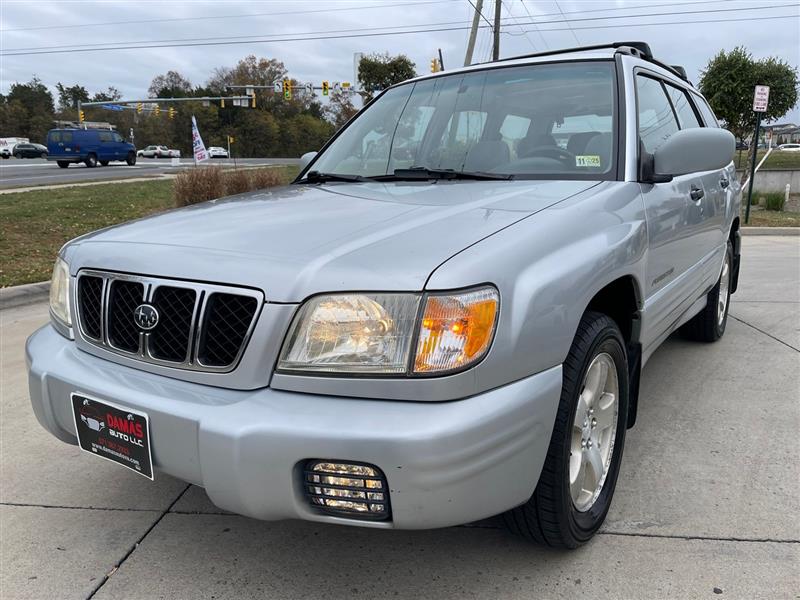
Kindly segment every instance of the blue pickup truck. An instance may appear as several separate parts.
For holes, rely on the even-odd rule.
[[[107,166],[111,161],[124,161],[129,165],[134,165],[136,161],[136,150],[133,144],[126,142],[118,132],[108,129],[94,129],[61,128],[49,130],[47,140],[48,160],[57,162],[58,166],[66,169],[70,163],[82,163],[91,168],[96,167],[98,163],[103,166]]]

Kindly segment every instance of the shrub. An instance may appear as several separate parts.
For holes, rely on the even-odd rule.
[[[283,168],[242,169],[224,170],[220,167],[210,166],[206,167],[188,169],[179,173],[175,178],[174,189],[175,202],[177,206],[185,206],[218,198],[270,187],[286,183],[287,174]]]
[[[785,194],[778,192],[754,192],[753,197],[753,204],[756,204],[756,198],[758,198],[759,202],[763,204],[766,210],[777,211],[782,211],[785,203]]]
[[[181,172],[176,176],[174,184],[174,198],[177,206],[185,206],[225,196],[225,189],[223,181],[221,167],[205,167],[188,169]]]
[[[233,171],[229,171],[224,174],[224,179],[225,195],[229,196],[246,192],[252,189],[251,183],[248,171],[244,170],[234,169]]]

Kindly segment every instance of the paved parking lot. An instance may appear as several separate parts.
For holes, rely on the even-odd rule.
[[[745,237],[741,287],[734,297],[727,333],[717,345],[698,345],[673,337],[655,354],[643,373],[639,422],[629,433],[616,497],[602,534],[577,552],[557,552],[525,544],[490,521],[471,526],[424,532],[397,532],[294,522],[264,523],[224,513],[209,503],[202,490],[161,475],[154,484],[51,438],[36,422],[28,401],[23,349],[24,338],[47,319],[47,306],[39,304],[0,311],[1,340],[0,369],[0,595],[3,599],[154,598],[578,598],[800,598],[800,237]]]

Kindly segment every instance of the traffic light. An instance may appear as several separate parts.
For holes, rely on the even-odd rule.
[[[284,79],[283,82],[283,91],[284,99],[289,100],[290,100],[292,96],[291,87],[291,83],[289,79]]]
[[[83,123],[85,119],[85,114],[83,110],[79,110],[79,122]]]
[[[220,106],[221,108],[225,108],[225,102],[224,98],[219,102],[221,102]]]
[[[324,96],[328,96],[329,94],[329,82],[327,81],[323,81],[322,84],[322,95]]]
[[[141,114],[143,110],[143,103],[140,102],[136,104],[136,110],[137,114]]]
[[[228,143],[230,144],[235,142],[235,140],[234,136],[228,136]]]
[[[159,116],[160,114],[160,106],[156,104],[153,110],[153,114],[156,116]]]
[[[176,109],[174,107],[170,107],[168,110],[168,113],[169,119],[174,119],[176,113]]]
[[[441,67],[438,58],[432,58],[430,62],[431,68],[431,72],[434,73],[441,71]]]
[[[256,107],[256,98],[255,91],[253,91],[251,95],[251,107],[255,109]]]

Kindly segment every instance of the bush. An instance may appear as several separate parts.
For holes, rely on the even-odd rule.
[[[177,206],[185,206],[218,198],[270,187],[286,183],[287,176],[285,169],[277,168],[244,169],[224,170],[220,167],[209,166],[198,168],[188,169],[179,173],[175,178],[174,189],[175,202]]]
[[[753,206],[757,203],[763,204],[766,210],[777,211],[782,211],[785,203],[785,194],[778,192],[754,192],[753,197]]]

